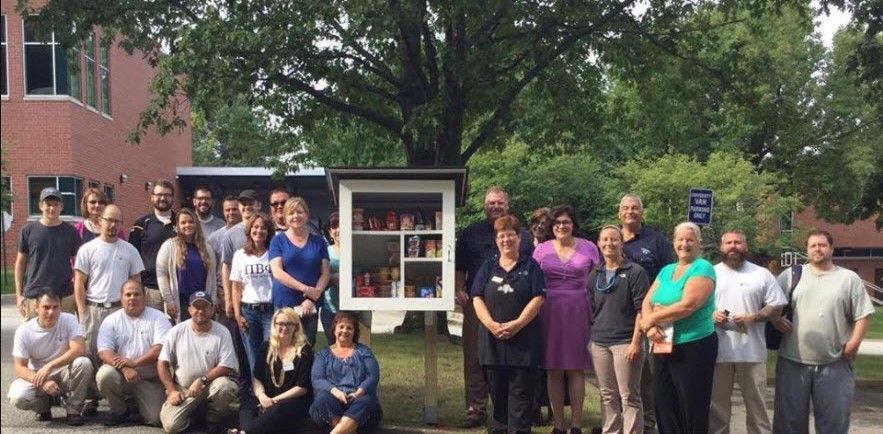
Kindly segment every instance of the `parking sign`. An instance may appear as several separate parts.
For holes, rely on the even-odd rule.
[[[701,189],[695,188],[690,190],[688,213],[688,221],[701,225],[710,225],[713,205],[713,191],[709,189]]]

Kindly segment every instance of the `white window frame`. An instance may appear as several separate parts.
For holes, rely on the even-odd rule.
[[[55,34],[54,30],[50,32],[50,42],[28,42],[26,39],[26,19],[23,18],[21,27],[22,45],[22,74],[23,94],[29,98],[46,99],[71,98],[69,94],[59,94],[57,87],[57,63],[55,46],[60,45],[55,39]],[[53,92],[51,95],[39,94],[29,94],[27,87],[27,58],[26,47],[30,45],[33,46],[49,45],[52,58],[52,80]]]
[[[82,100],[86,107],[97,109],[99,93],[96,88],[98,84],[98,77],[96,71],[97,66],[95,48],[96,39],[94,33],[90,33],[90,37],[85,41],[92,46],[83,46],[83,73],[84,71],[83,82],[87,85],[83,85]],[[91,89],[93,100],[91,104],[88,100],[88,93]],[[88,85],[89,81],[87,74],[91,74],[92,80],[91,86]],[[90,60],[92,64],[90,68],[89,64]],[[92,55],[90,58],[90,52]]]
[[[0,95],[3,99],[8,99],[10,94],[9,79],[9,55],[8,57],[9,49],[8,28],[7,15],[2,13],[3,31],[4,30],[2,43],[0,43],[4,48],[3,52],[4,56],[4,67],[7,71],[4,71],[5,81],[5,86],[6,92],[1,94]]]
[[[100,98],[98,105],[101,107],[97,107],[101,113],[109,117],[112,116],[113,108],[110,97],[112,92],[111,85],[111,79],[109,61],[111,47],[109,44],[106,48],[102,48],[99,40],[98,57],[99,56],[97,80]],[[106,73],[107,87],[107,92],[105,95],[104,79]],[[106,50],[106,54],[103,54],[103,50]],[[107,110],[105,110],[105,105],[106,104]]]
[[[27,191],[27,208],[29,219],[39,218],[40,214],[33,214],[31,211],[31,190],[30,178],[55,178],[55,186],[61,193],[63,200],[65,196],[74,196],[75,209],[69,209],[65,208],[62,212],[61,217],[66,220],[79,218],[80,216],[79,203],[83,193],[82,188],[78,191],[70,192],[61,191],[60,184],[60,178],[70,178],[75,180],[79,180],[82,187],[84,181],[83,177],[71,175],[57,175],[52,174],[48,175],[29,175],[26,177],[27,181],[26,185]]]

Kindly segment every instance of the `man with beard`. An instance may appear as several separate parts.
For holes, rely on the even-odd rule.
[[[211,234],[225,225],[224,221],[214,216],[212,212],[214,203],[212,191],[208,187],[200,186],[195,189],[192,200],[193,208],[196,212],[204,235],[204,239],[208,239]]]
[[[290,197],[290,194],[285,189],[279,188],[275,188],[270,192],[269,201],[270,199],[271,214],[274,224],[275,233],[284,232],[287,228],[286,217],[284,211],[285,204]]]
[[[147,299],[147,305],[164,312],[162,297],[158,288],[156,272],[156,258],[161,245],[168,239],[175,236],[175,225],[176,215],[172,209],[172,202],[174,195],[174,186],[167,180],[162,179],[153,183],[151,199],[154,211],[134,221],[127,240],[139,251],[145,268],[141,275],[141,282],[145,287]]]
[[[211,297],[203,291],[197,291],[190,296],[188,308],[191,318],[175,326],[168,332],[158,359],[158,375],[165,388],[166,399],[160,412],[160,418],[163,429],[168,433],[177,433],[186,430],[195,418],[194,413],[204,408],[207,431],[211,433],[223,432],[224,425],[235,412],[233,405],[237,399],[238,387],[235,377],[239,364],[233,348],[232,339],[228,330],[211,319],[214,313]]]
[[[58,398],[67,411],[67,424],[74,426],[84,425],[82,413],[88,382],[92,379],[93,366],[85,356],[85,346],[81,328],[74,315],[61,312],[61,298],[53,289],[48,287],[37,291],[37,316],[21,325],[15,331],[12,354],[14,370],[17,379],[9,386],[8,397],[12,405],[19,409],[34,411],[36,422],[51,421],[51,404]]]
[[[618,213],[624,240],[623,253],[630,260],[638,264],[647,271],[651,284],[664,266],[675,261],[672,243],[661,233],[643,225],[643,205],[639,196],[633,193],[628,193],[621,198]],[[650,365],[651,357],[646,357],[642,368],[641,387],[641,396],[644,412],[644,434],[650,434],[656,433],[656,421],[652,385],[652,373]],[[649,351],[649,343],[647,339],[642,339],[645,351]]]
[[[791,306],[793,318],[779,317],[773,320],[773,325],[784,334],[778,353],[776,376],[775,411],[772,432],[779,434],[800,434],[808,432],[810,401],[813,409],[816,433],[845,434],[849,431],[851,408],[854,395],[855,381],[852,365],[869,324],[869,317],[875,310],[859,276],[853,271],[833,264],[833,238],[829,232],[812,229],[808,234],[807,247],[808,264],[803,265],[802,275],[791,295]],[[782,288],[791,288],[789,269],[777,277]]]
[[[140,281],[140,273],[145,269],[138,251],[131,244],[118,238],[119,228],[122,223],[122,211],[115,205],[109,205],[103,210],[99,225],[100,229],[100,236],[83,245],[77,253],[75,264],[75,298],[79,317],[85,338],[86,354],[96,368],[101,365],[98,359],[96,338],[102,321],[109,315],[121,307],[121,303],[119,289],[127,279],[135,279]],[[98,394],[94,381],[90,381],[89,400],[83,412],[84,416],[92,416],[97,412],[98,402]]]
[[[101,324],[97,339],[98,356],[103,363],[97,373],[96,378],[99,394],[106,399],[110,408],[110,414],[104,425],[114,426],[123,422],[129,417],[126,396],[133,396],[139,413],[145,424],[156,426],[160,424],[159,413],[164,400],[163,387],[157,376],[156,364],[164,339],[171,326],[163,312],[146,306],[144,287],[135,279],[124,282],[120,290],[123,308],[109,315]]]
[[[478,357],[478,343],[479,327],[483,327],[477,317],[468,291],[476,274],[484,262],[498,255],[496,244],[496,235],[493,225],[497,218],[508,215],[509,209],[508,194],[500,186],[493,186],[487,190],[484,201],[484,211],[487,219],[472,224],[465,228],[457,238],[456,253],[456,302],[463,309],[462,342],[464,358],[464,374],[466,409],[464,421],[460,424],[460,428],[472,428],[483,425],[486,419],[489,392]],[[530,233],[522,228],[520,234],[520,257],[531,257],[533,252],[533,241]]]
[[[738,383],[746,409],[746,428],[748,433],[769,433],[771,429],[769,417],[765,408],[766,396],[766,346],[764,330],[764,322],[779,315],[787,300],[775,277],[765,268],[747,261],[748,246],[744,233],[737,230],[729,230],[722,235],[720,249],[722,261],[714,266],[717,279],[715,294],[715,310],[713,317],[719,342],[712,389],[709,428],[710,433],[728,433],[730,428],[731,398],[734,383]]]

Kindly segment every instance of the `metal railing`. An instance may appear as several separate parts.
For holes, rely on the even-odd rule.
[[[782,252],[780,262],[783,268],[786,268],[798,264],[805,263],[808,259],[806,255],[800,252],[794,251]],[[880,287],[869,281],[862,280],[865,289],[871,298],[874,304],[879,305],[883,305],[883,288]]]

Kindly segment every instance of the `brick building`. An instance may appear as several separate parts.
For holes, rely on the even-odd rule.
[[[23,224],[39,215],[38,196],[42,188],[50,185],[59,188],[65,197],[64,218],[70,220],[80,218],[79,204],[83,189],[92,186],[102,189],[122,208],[126,226],[149,209],[146,183],[157,178],[175,179],[175,167],[192,165],[190,129],[161,137],[151,131],[137,145],[126,143],[127,136],[136,127],[140,112],[148,104],[150,97],[148,86],[153,71],[138,52],[131,56],[115,45],[101,46],[99,32],[76,49],[66,50],[55,43],[55,34],[40,34],[15,11],[15,0],[0,0],[0,34],[2,38],[0,90],[2,157],[13,195],[12,204],[3,203],[3,209],[12,213],[12,226],[3,236],[3,259],[7,267],[12,267],[15,255],[15,238]]]

